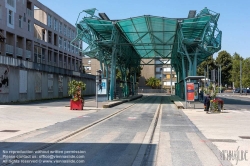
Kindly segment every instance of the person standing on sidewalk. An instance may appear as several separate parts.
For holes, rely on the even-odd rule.
[[[208,93],[204,100],[204,112],[205,110],[207,114],[208,113],[210,106],[210,102],[211,98],[209,94]]]

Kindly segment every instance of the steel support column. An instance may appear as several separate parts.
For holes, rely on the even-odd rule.
[[[196,50],[193,63],[193,76],[196,76],[197,74],[197,56],[199,51],[197,47]]]
[[[186,97],[186,82],[185,77],[186,79],[185,68],[184,57],[182,54],[182,71],[183,69],[182,73],[184,85],[184,94],[185,102],[187,100]]]
[[[113,100],[114,98],[115,85],[116,81],[116,46],[114,46],[113,49],[111,60],[111,69],[110,84],[110,100]]]

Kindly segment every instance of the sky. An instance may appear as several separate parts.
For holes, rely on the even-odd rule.
[[[98,17],[98,13],[106,13],[108,17],[112,20],[123,19],[145,15],[149,15],[166,17],[171,18],[185,18],[188,16],[189,10],[196,10],[198,14],[203,8],[207,7],[208,9],[221,14],[218,23],[218,27],[222,32],[222,46],[221,51],[224,50],[232,55],[236,52],[241,56],[245,58],[250,57],[250,10],[249,12],[250,0],[211,0],[207,1],[197,0],[137,0],[65,0],[38,0],[43,4],[52,10],[73,25],[76,23],[79,13],[83,10],[94,8],[97,8],[96,14]],[[214,57],[216,57],[218,53],[214,53]],[[82,17],[86,16],[83,13],[81,16]]]

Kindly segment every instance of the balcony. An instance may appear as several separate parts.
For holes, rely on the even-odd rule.
[[[27,8],[26,10],[26,14],[31,17],[33,16],[32,10],[31,10]]]
[[[23,55],[23,49],[16,47],[16,56],[22,57]]]
[[[31,59],[31,51],[27,50],[26,51],[26,57],[27,59]]]
[[[7,55],[8,54],[12,54],[13,56],[14,51],[14,47],[11,45],[6,44],[5,47]]]

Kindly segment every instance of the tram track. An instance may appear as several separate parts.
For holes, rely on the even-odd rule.
[[[36,152],[34,151],[39,151],[44,150],[53,146],[58,143],[60,143],[77,135],[78,134],[79,134],[86,131],[86,130],[91,129],[91,128],[96,126],[112,118],[113,118],[123,112],[131,108],[137,104],[140,104],[142,102],[146,103],[149,97],[150,96],[147,96],[135,101],[133,101],[133,103],[124,108],[121,109],[107,116],[89,124],[79,129],[61,137],[53,141],[49,142],[42,146],[41,147],[30,150],[31,151]],[[21,158],[15,157],[17,158],[14,158],[7,163],[0,164],[3,166],[12,164],[12,161],[17,160],[23,159]],[[25,154],[21,155],[25,157]]]
[[[147,165],[149,158],[152,158],[151,154],[152,155],[154,155],[150,152],[152,152],[152,148],[153,144],[157,144],[157,143],[159,139],[160,125],[161,121],[162,107],[162,101],[163,97],[161,97],[160,102],[160,103],[157,108],[153,119],[150,126],[142,143],[142,145],[147,143],[147,147],[141,146],[141,147],[138,152],[137,155],[134,160],[133,165],[133,166],[137,166],[138,165],[143,166]],[[153,156],[154,157],[156,157],[156,155]],[[158,138],[157,136],[158,134]]]

